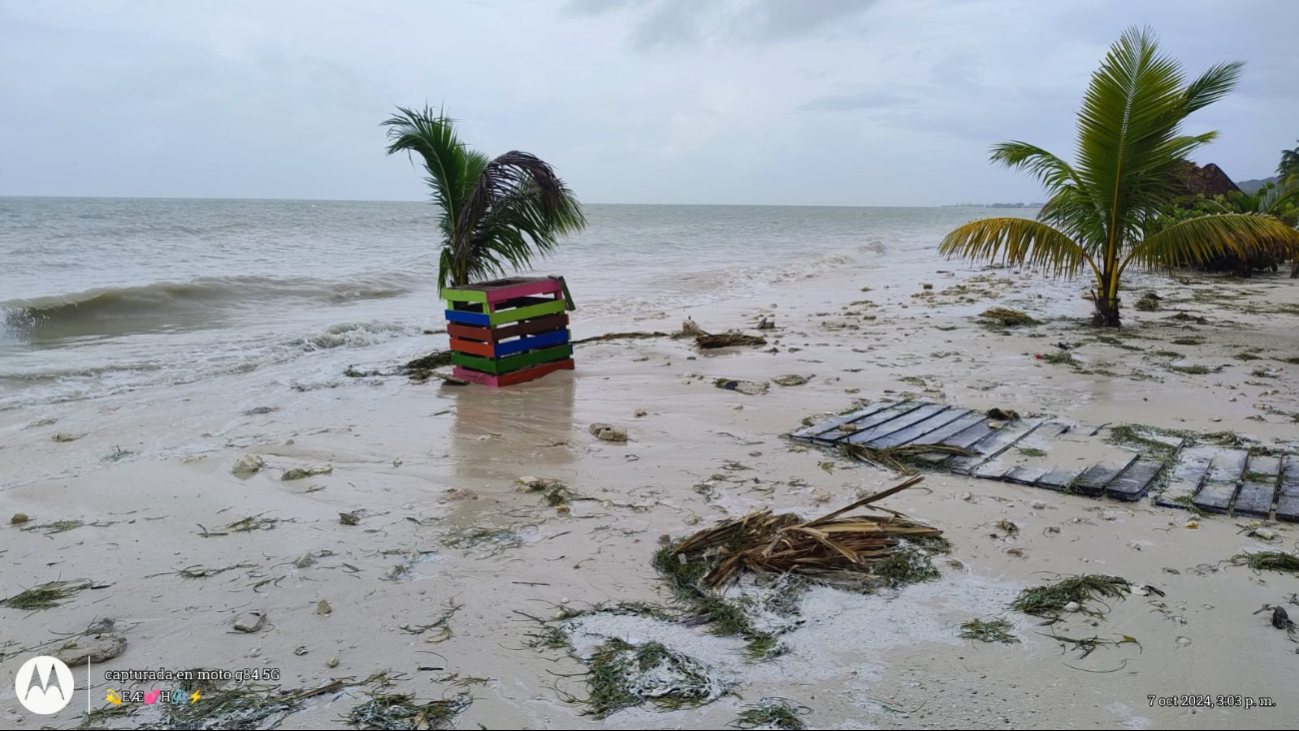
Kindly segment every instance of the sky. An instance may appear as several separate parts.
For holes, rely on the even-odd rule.
[[[1089,77],[1112,42],[1131,24],[1150,25],[1191,76],[1225,59],[1248,62],[1236,92],[1188,120],[1187,132],[1219,130],[1219,140],[1196,156],[1240,180],[1271,175],[1281,151],[1299,139],[1297,0],[1076,0],[500,0],[242,1],[0,0],[0,195],[415,200],[425,197],[422,177],[404,157],[386,157],[382,122],[397,105],[443,107],[458,123],[462,140],[489,155],[524,149],[550,162],[585,203],[912,205],[1042,200],[1040,188],[1028,176],[988,164],[989,145],[1012,138],[1032,142],[1072,159],[1076,111]]]

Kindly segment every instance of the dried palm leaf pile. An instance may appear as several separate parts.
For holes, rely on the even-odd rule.
[[[736,330],[730,330],[721,334],[714,334],[706,332],[693,320],[687,319],[683,324],[682,329],[671,337],[678,338],[694,337],[696,346],[702,349],[714,349],[735,346],[753,346],[767,344],[765,338],[745,334]]]
[[[941,530],[913,521],[901,513],[874,506],[876,502],[922,482],[923,477],[917,476],[809,522],[794,514],[774,514],[768,509],[724,522],[690,536],[667,550],[665,557],[677,580],[694,580],[715,590],[724,589],[746,572],[758,574],[798,574],[817,581],[860,589],[934,578],[936,574],[926,555],[907,544],[941,542]],[[861,509],[872,510],[878,514],[850,514]],[[678,565],[671,566],[673,557]]]

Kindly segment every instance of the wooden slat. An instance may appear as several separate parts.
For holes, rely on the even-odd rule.
[[[490,343],[468,340],[464,340],[454,337],[450,337],[449,342],[451,350],[455,351],[488,358],[493,358],[497,355],[494,350],[494,346]]]
[[[1052,490],[1061,491],[1066,490],[1077,477],[1081,474],[1082,470],[1077,468],[1071,469],[1061,469],[1057,468],[1049,472],[1038,479],[1036,485],[1043,488]]]
[[[1109,497],[1126,501],[1137,500],[1146,493],[1151,483],[1155,480],[1165,467],[1164,463],[1148,458],[1140,458],[1133,463],[1106,486],[1105,493]]]
[[[559,346],[538,350],[494,360],[452,352],[452,363],[473,370],[498,375],[547,362],[565,359],[571,357],[572,347],[566,344]]]
[[[1034,485],[1042,478],[1051,472],[1051,468],[1032,466],[1020,466],[1014,468],[1004,475],[1003,479],[1008,482],[1026,485]]]
[[[958,433],[942,441],[942,445],[970,448],[974,445],[1002,431],[992,427],[990,420],[986,418]]]
[[[955,407],[950,407],[920,422],[882,437],[875,439],[871,446],[877,448],[903,445],[919,441],[924,437],[960,419],[970,413],[969,410]]]
[[[926,420],[947,410],[948,406],[937,404],[927,404],[869,428],[861,428],[848,437],[847,441],[854,444],[860,444],[871,447],[875,447],[874,440],[885,437]]]
[[[537,379],[559,370],[574,370],[574,362],[571,358],[523,369],[500,375],[495,375],[467,369],[460,366],[455,367],[454,372],[457,377],[476,383],[493,387],[507,386]]]
[[[805,427],[793,433],[790,438],[801,441],[814,441],[816,437],[824,435],[837,429],[841,426],[865,417],[896,405],[894,402],[883,401],[872,404],[866,407],[846,414],[842,414],[828,420]]]
[[[1270,515],[1274,496],[1280,480],[1281,462],[1279,458],[1261,455],[1254,455],[1249,457],[1244,479],[1233,508],[1233,513],[1253,515],[1266,517]]]
[[[914,444],[938,444],[949,438],[955,436],[966,429],[986,420],[986,416],[981,412],[970,411],[943,427],[913,440]]]
[[[859,431],[869,429],[905,414],[920,408],[925,405],[921,402],[906,401],[886,404],[883,408],[874,410],[867,414],[839,425],[833,430],[819,434],[812,440],[817,444],[832,445],[843,441]]]
[[[1130,457],[1120,460],[1118,464],[1097,463],[1083,471],[1076,480],[1072,483],[1071,490],[1076,493],[1090,496],[1098,496],[1104,494],[1106,487],[1120,474],[1131,466],[1140,456],[1134,452]]]
[[[1214,457],[1203,485],[1192,501],[1202,510],[1217,512],[1225,512],[1229,509],[1239,485],[1247,463],[1248,453],[1242,450],[1220,450]]]
[[[1280,520],[1291,522],[1299,522],[1299,455],[1289,455],[1286,459],[1277,500],[1276,517]]]
[[[1212,447],[1198,446],[1185,448],[1179,452],[1171,473],[1169,482],[1164,491],[1155,497],[1155,504],[1164,507],[1187,508],[1185,502],[1191,500],[1206,478],[1213,456],[1218,451]]]
[[[490,324],[494,326],[540,317],[546,315],[561,313],[565,311],[567,305],[563,299],[548,301],[543,301],[539,303],[507,310],[493,312],[490,316]]]
[[[978,456],[968,457],[963,456],[954,458],[951,462],[953,472],[960,474],[971,474],[988,461],[994,459],[1040,426],[1042,421],[1019,420],[1008,424],[999,430],[971,446],[974,451],[978,452]]]

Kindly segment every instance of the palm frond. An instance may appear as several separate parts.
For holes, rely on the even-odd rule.
[[[964,258],[1039,266],[1058,275],[1073,275],[1086,263],[1096,268],[1091,258],[1081,245],[1067,235],[1045,223],[1025,218],[1006,217],[977,220],[960,227],[948,234],[940,244],[939,252],[948,256],[959,256]]]
[[[1120,271],[1130,263],[1135,262],[1151,267],[1169,267],[1206,264],[1215,257],[1230,252],[1242,255],[1279,249],[1299,256],[1299,232],[1272,216],[1247,213],[1223,213],[1194,217],[1176,223],[1150,235],[1132,248]]]
[[[1039,180],[1049,192],[1053,192],[1070,183],[1077,185],[1081,182],[1077,174],[1069,164],[1057,156],[1039,147],[1020,141],[1012,141],[995,145],[992,149],[991,160],[1013,169],[1021,169],[1027,171]]]
[[[425,181],[429,186],[434,203],[443,211],[441,226],[447,244],[453,236],[456,218],[465,198],[466,182],[472,179],[464,146],[455,134],[453,120],[427,106],[421,110],[399,107],[396,114],[380,124],[388,129],[389,144],[386,151],[390,155],[405,151],[409,155],[418,155],[428,176]]]

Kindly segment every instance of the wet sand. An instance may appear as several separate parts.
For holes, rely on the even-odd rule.
[[[0,609],[5,670],[12,672],[41,644],[110,616],[126,634],[126,651],[91,670],[92,707],[104,707],[104,670],[278,667],[285,688],[315,687],[337,678],[393,672],[395,690],[429,700],[470,692],[474,703],[457,719],[460,728],[720,727],[763,696],[788,697],[811,708],[812,727],[1284,727],[1294,723],[1289,705],[1298,645],[1254,611],[1299,592],[1299,578],[1224,564],[1245,550],[1295,550],[1296,526],[1275,525],[1279,540],[1267,544],[1242,532],[1246,519],[1211,515],[1188,529],[1189,513],[937,473],[884,504],[944,530],[955,551],[936,561],[941,579],[867,597],[821,588],[808,594],[787,655],[760,664],[744,660],[740,641],[652,623],[610,623],[608,632],[661,637],[732,676],[738,693],[691,711],[632,709],[597,721],[563,698],[586,695],[579,662],[559,651],[527,648],[536,618],[603,602],[668,600],[649,562],[660,541],[764,506],[811,517],[897,482],[897,475],[785,439],[807,417],[840,411],[859,399],[917,396],[973,408],[999,407],[1086,423],[1135,423],[1180,429],[1239,432],[1269,444],[1296,439],[1299,391],[1299,282],[1275,274],[1241,281],[1194,274],[1133,279],[1126,301],[1151,288],[1164,298],[1161,312],[1126,311],[1127,328],[1114,334],[1085,327],[1084,283],[938,261],[926,271],[850,270],[778,285],[762,296],[691,310],[575,320],[574,337],[629,330],[677,330],[686,315],[713,332],[775,318],[767,346],[700,353],[685,339],[596,342],[577,348],[577,371],[502,390],[366,377],[250,395],[197,383],[175,388],[166,402],[116,398],[0,414],[0,514],[26,513],[34,525],[77,519],[83,526],[52,534],[6,525],[0,531],[4,596],[53,580],[89,579],[97,585],[50,610]],[[1111,573],[1165,592],[1113,601],[1103,619],[1071,614],[1052,628],[1006,607],[1019,590],[1062,574]],[[320,695],[283,721],[284,728],[338,727],[365,689]],[[1265,709],[1151,707],[1149,698],[1189,694],[1267,696],[1278,706]],[[960,639],[958,624],[973,617],[1009,618],[1021,643],[984,645]],[[581,498],[562,513],[516,484],[524,475],[560,479]],[[994,305],[1016,307],[1046,322],[1038,327],[999,331],[982,326],[974,315]],[[751,396],[713,387],[714,378],[766,380],[785,374],[808,376],[810,382]],[[1044,635],[1051,632],[1073,637],[1134,638],[1139,641],[1082,654]],[[252,609],[266,613],[267,625],[254,635],[232,632],[233,618]],[[587,431],[597,421],[628,429],[627,444],[600,442]],[[8,695],[0,704],[6,725],[38,724]],[[230,474],[237,459],[260,455],[267,467],[246,480]],[[1074,345],[1075,365],[1039,361],[1058,341]],[[260,531],[213,535],[251,515],[274,521]],[[330,473],[283,482],[284,469],[330,464]],[[51,720],[62,728],[79,723],[84,695]],[[454,606],[446,627],[414,632]],[[1019,525],[1013,538],[994,528],[1002,518]],[[426,350],[443,348],[445,336],[429,335]],[[1167,319],[1183,310],[1206,323]]]

